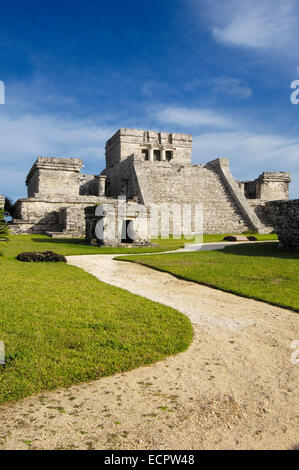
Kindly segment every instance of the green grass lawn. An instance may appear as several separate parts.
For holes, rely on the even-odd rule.
[[[168,272],[178,277],[200,283],[243,296],[253,298],[284,307],[299,311],[299,254],[281,250],[273,243],[254,244],[226,246],[225,250],[200,252],[140,256],[120,257],[123,261],[133,261],[159,270]]]
[[[192,328],[188,319],[174,310],[105,284],[79,269],[62,263],[21,263],[14,258],[22,251],[44,251],[51,250],[64,255],[127,253],[152,252],[174,250],[184,246],[184,239],[156,240],[157,246],[148,248],[101,248],[84,245],[83,240],[55,239],[40,235],[10,236],[10,242],[2,247],[3,255],[0,260],[0,340],[4,341],[6,348],[6,366],[0,366],[0,403],[22,398],[46,389],[53,389],[127,370],[159,360],[168,355],[182,351],[188,347],[192,338]],[[222,240],[224,235],[205,235],[204,242]]]
[[[64,243],[55,243],[44,236],[12,236],[7,246],[1,247],[3,255],[0,259],[0,340],[4,341],[6,349],[6,365],[0,365],[0,403],[23,398],[46,389],[50,390],[128,370],[160,360],[166,356],[185,350],[192,340],[192,326],[187,317],[174,310],[99,281],[81,269],[61,263],[23,263],[16,260],[15,256],[22,251],[51,250],[67,255],[71,254],[98,253],[99,249],[77,244],[71,241]]]
[[[86,245],[83,239],[56,239],[43,235],[10,235],[11,242],[8,247],[8,253],[10,252],[19,253],[23,251],[46,251],[51,250],[55,252],[66,256],[75,255],[100,254],[152,253],[164,251],[176,250],[184,246],[184,240],[180,239],[173,239],[172,237],[168,240],[153,240],[153,244],[157,244],[157,246],[145,247],[133,247],[129,248],[115,247],[101,247]]]
[[[206,243],[218,242],[223,241],[224,237],[225,237],[232,234],[204,234],[203,237],[203,242]],[[254,235],[257,239],[257,241],[275,241],[278,239],[276,234],[258,234],[250,232],[249,232],[241,234],[246,236],[249,235]]]
[[[10,238],[11,241],[6,249],[6,254],[17,254],[24,251],[46,251],[51,250],[57,253],[67,256],[74,255],[97,254],[121,254],[154,253],[166,251],[176,250],[184,247],[185,243],[192,243],[192,240],[186,240],[182,238],[177,239],[172,237],[165,239],[152,240],[152,243],[158,246],[146,247],[135,247],[129,248],[115,247],[99,247],[86,245],[83,239],[56,239],[43,235],[11,235]],[[221,234],[213,235],[207,234],[203,236],[203,243],[222,241],[227,234]],[[277,236],[272,234],[266,235],[255,235],[260,240],[276,240]]]

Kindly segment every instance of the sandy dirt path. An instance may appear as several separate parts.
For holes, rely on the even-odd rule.
[[[194,327],[194,339],[188,351],[147,367],[54,392],[49,392],[0,408],[0,447],[7,449],[215,449],[293,449],[299,444],[298,428],[298,380],[299,366],[291,363],[291,343],[299,337],[297,313],[243,298],[179,279],[136,264],[117,261],[107,255],[67,257],[69,263],[84,269],[101,280],[180,310],[190,318]]]

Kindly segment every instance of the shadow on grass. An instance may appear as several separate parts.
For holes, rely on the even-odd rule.
[[[85,239],[76,239],[62,238],[56,239],[58,238],[50,238],[50,237],[46,239],[44,238],[32,238],[31,241],[38,243],[47,243],[62,244],[81,245],[87,245]]]
[[[260,243],[252,245],[247,244],[241,245],[228,246],[224,248],[223,253],[226,254],[242,256],[263,257],[267,257],[296,260],[299,259],[299,252],[293,252],[278,247],[278,242],[268,243]]]

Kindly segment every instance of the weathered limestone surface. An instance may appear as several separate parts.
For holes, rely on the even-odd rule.
[[[133,154],[124,161],[109,167],[104,171],[108,179],[107,189],[109,196],[115,197],[119,194],[125,194],[130,199],[134,197],[147,206],[151,204],[170,204],[176,203],[185,204],[203,204],[204,218],[204,233],[222,233],[234,231],[241,232],[247,230],[256,230],[260,232],[270,232],[274,229],[269,220],[265,225],[266,211],[262,208],[258,214],[252,206],[252,200],[247,199],[230,172],[227,159],[218,159],[205,165],[183,165],[175,163],[175,154],[173,161],[159,161],[155,162],[145,161],[141,154]]]
[[[35,195],[55,195],[59,194],[68,195],[78,195],[77,186],[79,182],[78,174],[81,169],[83,164],[82,160],[74,158],[56,158],[38,157],[27,177],[26,182],[28,193],[28,197],[35,197]]]
[[[81,197],[60,197],[51,199],[46,197],[42,198],[31,198],[19,200],[15,205],[15,217],[11,226],[13,233],[21,234],[26,233],[39,233],[44,234],[47,232],[63,232],[64,235],[81,236],[85,236],[85,226],[84,209],[89,206],[99,203],[101,199],[107,199],[96,196],[83,196]]]
[[[28,233],[48,233],[58,235],[60,231],[63,236],[77,237],[85,235],[85,220],[84,209],[92,204],[98,203],[100,197],[105,198],[105,176],[79,174],[83,164],[82,159],[72,158],[56,158],[38,157],[28,174],[26,181],[28,197],[17,201],[14,207],[15,213],[13,221],[10,227],[12,232],[17,234]]]
[[[287,201],[276,201],[267,203],[268,206],[270,206],[273,214],[273,219],[275,227],[280,243],[281,247],[296,251],[299,251],[299,199],[295,200]]]
[[[125,202],[125,198],[123,201],[110,201],[94,206],[85,208],[86,228],[86,238],[89,243],[94,243],[109,246],[118,246],[122,244],[145,245],[149,245],[150,236],[147,213],[146,207],[140,204],[132,202]]]
[[[247,230],[249,227],[248,221],[243,218],[235,202],[230,196],[229,192],[218,174],[212,169],[202,165],[186,167],[175,166],[168,164],[170,167],[157,166],[154,168],[148,168],[145,177],[147,180],[147,188],[144,183],[143,186],[151,196],[147,203],[161,204],[166,203],[170,205],[174,203],[195,205],[198,204],[203,204],[203,211],[204,233],[224,233],[228,230],[240,232]]]
[[[156,161],[158,156],[156,152],[160,152],[160,156],[159,160],[163,161],[170,157],[176,162],[184,165],[191,164],[192,140],[192,136],[187,134],[181,134],[149,131],[130,129],[120,129],[107,141],[106,148],[106,166],[107,168],[127,159],[130,155],[145,152],[144,155],[147,155],[149,161]]]
[[[195,216],[197,205],[203,205],[203,229],[205,233],[238,233],[248,230],[254,230],[264,233],[273,231],[273,207],[266,203],[276,199],[288,199],[288,193],[290,174],[282,172],[274,173],[264,173],[254,181],[237,182],[230,172],[228,159],[219,158],[207,164],[191,165],[192,135],[128,129],[121,129],[106,143],[106,168],[101,175],[85,175],[80,173],[83,163],[81,159],[76,158],[38,157],[26,179],[28,198],[17,201],[15,205],[15,217],[11,226],[13,233],[50,233],[54,236],[85,236],[85,208],[108,202],[112,212],[115,198],[121,196],[145,206],[148,215],[153,205],[159,214],[151,228],[154,233],[163,226],[170,227],[170,233],[177,233],[178,222],[175,217],[184,205],[189,205],[192,214],[190,232],[196,231]],[[139,221],[134,225],[137,232]],[[106,234],[110,231],[106,225]]]
[[[263,225],[266,233],[270,233],[273,231],[274,227],[273,210],[271,206],[267,204],[268,200],[258,199],[247,199],[248,202],[257,216],[260,221]]]
[[[208,166],[214,168],[214,169],[220,177],[222,182],[228,191],[237,208],[243,219],[247,223],[248,229],[250,227],[259,232],[263,232],[265,229],[263,225],[252,209],[250,205],[247,200],[242,193],[236,181],[233,177],[230,171],[229,166],[229,160],[221,158],[213,161],[208,164]]]
[[[250,181],[238,182],[244,193],[246,198],[250,199],[254,199],[267,201],[276,200],[287,200],[289,197],[289,184],[291,181],[291,177],[289,172],[263,172],[255,181]]]

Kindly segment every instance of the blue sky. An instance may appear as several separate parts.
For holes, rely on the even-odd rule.
[[[16,0],[12,2],[1,2],[0,35],[0,78],[5,84],[6,102],[0,106],[0,192],[14,199],[26,196],[25,177],[37,156],[81,157],[85,161],[84,173],[99,174],[104,167],[104,142],[120,127],[192,133],[194,138],[193,163],[204,163],[220,156],[230,158],[232,172],[237,179],[253,179],[263,171],[292,171],[291,197],[299,197],[299,105],[290,104],[291,82],[299,79],[299,59],[297,49],[299,37],[299,3],[295,0],[168,0],[86,1],[66,0]]]

